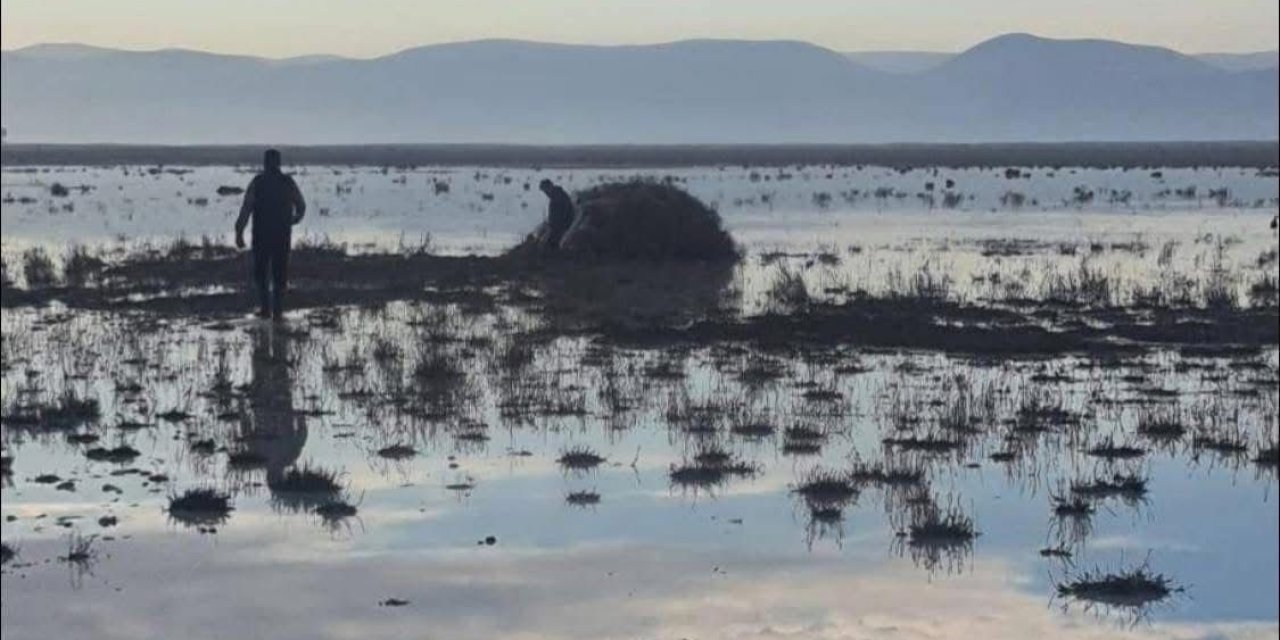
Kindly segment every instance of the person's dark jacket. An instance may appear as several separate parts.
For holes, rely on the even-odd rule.
[[[246,191],[241,213],[242,219],[247,212],[251,213],[253,242],[257,245],[264,241],[288,238],[291,227],[302,217],[305,210],[305,202],[297,185],[291,176],[278,171],[267,171],[256,175]]]
[[[564,189],[558,186],[553,186],[546,192],[549,199],[548,222],[548,241],[551,246],[558,246],[565,233],[573,223],[575,215],[574,205],[570,196]]]

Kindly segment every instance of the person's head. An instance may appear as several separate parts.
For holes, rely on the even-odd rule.
[[[556,186],[550,179],[545,178],[540,181],[539,185],[539,189],[545,194],[550,194],[551,190]]]
[[[280,171],[282,162],[280,150],[272,148],[265,151],[263,157],[263,162],[264,170],[271,172]]]

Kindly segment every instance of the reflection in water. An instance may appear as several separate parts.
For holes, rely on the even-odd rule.
[[[1232,258],[1249,278],[1275,265],[1257,262],[1275,243],[1256,234],[1259,213],[1209,213],[1189,202],[1151,196],[1164,184],[1221,184],[1246,199],[1276,197],[1275,179],[1219,169],[1167,171],[1159,182],[1144,171],[1072,170],[1021,182],[1029,197],[1054,204],[1082,185],[1134,192],[1134,206],[1176,210],[1153,215],[1134,211],[987,214],[1010,184],[991,170],[953,171],[972,211],[918,211],[915,198],[850,198],[851,212],[813,209],[814,190],[873,184],[906,194],[920,190],[922,174],[869,167],[756,183],[749,167],[667,169],[694,193],[719,203],[727,223],[753,252],[739,269],[697,268],[634,273],[601,269],[546,274],[531,291],[438,291],[433,303],[316,310],[289,327],[227,323],[218,330],[149,313],[107,314],[5,308],[3,349],[4,541],[20,549],[2,572],[4,637],[230,637],[269,634],[281,638],[528,638],[1067,638],[1276,637],[1275,465],[1277,354],[1171,352],[1078,354],[1031,361],[793,346],[793,332],[781,324],[775,343],[649,344],[645,332],[618,325],[597,342],[528,316],[533,306],[568,307],[594,322],[619,316],[679,325],[730,304],[751,313],[779,265],[806,265],[805,291],[819,299],[878,294],[892,272],[910,279],[923,258],[943,268],[961,299],[1016,299],[1086,265],[1152,285],[1199,275],[1212,247],[1201,241],[1206,221],[1232,241]],[[424,231],[453,249],[475,239],[496,250],[533,225],[521,184],[537,172],[391,168],[400,178],[452,180],[452,193],[425,196],[373,168],[316,168],[308,178],[341,216],[319,217],[314,228],[335,238],[387,242]],[[91,242],[94,235],[199,236],[226,222],[184,206],[187,198],[238,180],[232,168],[200,168],[181,178],[77,167],[4,176],[23,183],[60,177],[99,186],[50,226],[45,202],[4,207],[5,251],[17,240]],[[1064,563],[1122,571],[1153,548],[1152,568],[1195,590],[1144,625],[1129,630],[1045,603],[1077,574],[1045,576]],[[205,537],[165,522],[164,498],[224,480],[236,514]],[[93,541],[95,577],[68,598],[63,562],[70,532]],[[299,520],[334,525],[355,514],[354,501],[330,491],[339,475],[360,500],[361,535],[341,537]],[[582,446],[604,459],[587,474],[564,474],[555,461]],[[89,438],[142,452],[129,464],[87,458]],[[609,171],[564,171],[571,184],[593,184]],[[1143,247],[1168,240],[1172,263]],[[395,597],[412,604],[392,610],[376,604]],[[1097,595],[1088,578],[1070,594]],[[98,525],[104,511],[120,518],[118,526]]]
[[[1230,367],[1205,356],[1169,354],[1156,367],[1136,359],[1104,368],[1067,356],[1054,365],[1081,378],[1052,381],[1040,362],[989,365],[942,355],[908,355],[813,349],[790,352],[745,345],[643,347],[557,335],[517,311],[434,304],[399,304],[383,309],[326,310],[286,328],[253,324],[244,332],[184,325],[137,334],[134,351],[157,354],[154,366],[127,365],[76,344],[116,344],[133,326],[115,317],[49,326],[5,347],[25,360],[5,373],[5,452],[14,456],[14,487],[5,489],[6,541],[19,540],[27,559],[56,558],[48,514],[70,515],[69,527],[94,532],[103,481],[117,486],[120,538],[103,541],[99,574],[131,590],[151,580],[189,584],[189,592],[244,591],[244,599],[221,599],[222,614],[276,605],[272,593],[292,593],[352,624],[349,636],[397,637],[406,631],[387,616],[438,617],[461,637],[503,637],[534,629],[549,637],[750,636],[786,631],[797,637],[892,637],[895,624],[949,637],[991,628],[951,602],[985,610],[961,588],[989,580],[987,597],[1014,599],[1030,633],[1071,638],[1077,607],[1064,618],[1044,603],[1058,588],[1046,571],[1067,556],[1080,566],[1119,567],[1117,552],[1156,550],[1151,565],[1197,591],[1154,621],[1264,619],[1274,611],[1269,549],[1248,545],[1247,565],[1216,571],[1236,547],[1215,535],[1274,536],[1274,504],[1258,498],[1275,477],[1254,475],[1250,456],[1274,437],[1274,353],[1238,357]],[[1147,409],[1125,378],[1135,373],[1229,404],[1250,430],[1248,455],[1197,468],[1192,442],[1145,455],[1139,461],[1099,461],[1089,453]],[[187,536],[151,519],[163,494],[206,485],[227,477],[237,514],[209,537]],[[872,623],[876,608],[851,618],[823,589],[891,590],[918,607]],[[133,464],[88,459],[80,441],[89,436],[144,452]],[[360,498],[360,536],[333,536],[330,528],[290,526],[301,517],[334,527],[355,513],[343,489]],[[559,627],[545,616],[593,604],[617,616]],[[191,416],[189,421],[122,427],[117,416],[150,416],[143,404]],[[540,602],[494,626],[466,627],[467,618],[491,618],[517,597]],[[116,611],[146,622],[142,607],[167,606],[134,591]],[[541,566],[538,558],[599,552],[588,567]],[[367,609],[390,597],[413,604],[370,619]],[[74,493],[36,479],[54,471],[80,482]],[[6,609],[6,634],[42,623]],[[644,565],[673,549],[684,552],[685,565]],[[21,579],[6,567],[4,588],[39,582],[44,572]],[[1219,513],[1232,524],[1207,528],[1196,511]],[[1121,547],[1097,544],[1118,529],[1133,534]],[[863,578],[887,563],[895,585]],[[281,637],[314,637],[314,621]],[[634,613],[647,607],[664,612],[660,624]],[[67,413],[98,402],[99,418]],[[573,603],[582,581],[599,593]],[[50,414],[75,426],[51,431]],[[557,571],[552,575],[496,574],[503,567],[515,572]],[[429,584],[404,578],[405,572],[439,579]],[[1092,623],[1096,635],[1110,635],[1113,625]],[[929,575],[902,573],[914,563]],[[88,584],[85,602],[102,597]],[[716,619],[733,633],[703,625]],[[1213,377],[1186,374],[1212,368]]]
[[[911,571],[873,563],[854,570],[831,557],[745,554],[727,549],[684,550],[633,545],[582,545],[547,551],[462,548],[458,550],[370,557],[331,553],[325,548],[297,550],[297,542],[266,526],[254,535],[224,540],[219,548],[191,544],[192,539],[151,536],[119,550],[114,569],[118,583],[176,585],[167,589],[85,590],[58,616],[13,615],[24,607],[42,607],[37,598],[49,575],[35,575],[23,590],[5,591],[6,631],[17,637],[60,637],[46,632],[70,625],[84,636],[113,640],[172,629],[194,630],[191,638],[252,637],[270,619],[273,637],[287,640],[307,638],[380,639],[420,637],[429,626],[430,638],[698,638],[704,640],[775,640],[779,638],[896,640],[920,638],[1010,640],[1184,639],[1262,639],[1275,632],[1268,623],[1156,623],[1129,628],[1098,625],[1090,614],[1062,613],[1038,594],[1025,594],[1014,588],[1019,572],[1013,563],[995,556],[963,576],[925,583]],[[198,574],[166,560],[179,552],[198,568]],[[376,603],[393,597],[409,604],[391,613]],[[162,623],[152,616],[157,610],[167,612]]]
[[[1062,579],[1056,581],[1056,597],[1061,599],[1063,610],[1067,611],[1073,605],[1078,605],[1085,613],[1095,613],[1100,616],[1109,615],[1123,622],[1127,621],[1131,627],[1149,620],[1157,607],[1168,609],[1172,607],[1171,597],[1184,593],[1185,589],[1163,574],[1153,571],[1150,566],[1151,558],[1149,554],[1141,565],[1108,571],[1096,570],[1068,570]]]
[[[308,434],[305,414],[295,411],[293,370],[296,364],[291,357],[291,347],[296,338],[274,324],[263,323],[252,329],[251,375],[247,395],[250,411],[242,420],[239,438],[252,459],[259,461],[266,472],[266,483],[274,498],[278,496],[286,475],[286,470],[297,463],[306,444]]]

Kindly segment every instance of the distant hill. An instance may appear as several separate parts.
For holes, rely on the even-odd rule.
[[[874,69],[891,73],[916,73],[936,67],[959,54],[950,52],[926,51],[854,51],[844,53],[850,60]],[[1280,51],[1269,51],[1246,53],[1201,53],[1190,56],[1226,71],[1246,71],[1273,68],[1280,66]]]
[[[1208,63],[1229,71],[1245,71],[1274,69],[1280,65],[1280,51],[1273,51],[1250,53],[1211,53],[1197,54],[1195,57]]]
[[[844,55],[854,62],[881,71],[892,73],[914,73],[927,70],[940,65],[955,56],[956,53],[927,51],[863,51],[859,52],[849,52]]]
[[[909,53],[894,59],[882,53],[862,60],[803,42],[696,40],[644,46],[589,46],[491,40],[420,47],[366,61],[318,55],[280,61],[182,50],[132,52],[73,45],[38,45],[0,55],[0,105],[10,141],[177,143],[350,143],[383,142],[619,143],[954,142],[989,141],[1271,139],[1278,137],[1275,68],[1237,72],[1172,50],[1099,40],[1051,40],[1019,33],[991,39],[957,55]]]

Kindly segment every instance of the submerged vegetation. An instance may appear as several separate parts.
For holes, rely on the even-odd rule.
[[[312,238],[296,247],[287,321],[273,328],[245,320],[244,256],[212,239],[32,252],[8,257],[3,303],[3,426],[6,539],[21,530],[22,563],[44,553],[40,536],[96,525],[122,537],[135,534],[127,507],[163,508],[172,521],[205,533],[302,521],[319,538],[355,537],[384,526],[427,527],[442,545],[529,540],[521,519],[533,514],[588,538],[603,524],[635,536],[675,521],[679,536],[796,533],[810,547],[874,541],[929,572],[966,570],[984,531],[1028,548],[1031,561],[1055,567],[1095,561],[1094,527],[1156,528],[1182,498],[1169,490],[1169,467],[1195,467],[1192,477],[1229,473],[1231,483],[1205,483],[1214,492],[1276,481],[1280,370],[1273,258],[1231,237],[1073,237],[1077,228],[1050,238],[887,238],[870,233],[845,247],[830,238],[809,249],[733,243],[717,213],[730,199],[694,201],[680,179],[577,182],[599,225],[567,259],[443,254],[432,239],[388,249]],[[940,207],[939,218],[978,208],[963,175],[878,167],[892,185],[825,187],[803,198],[830,218],[847,205]],[[524,182],[496,169],[455,172],[389,167],[374,178],[395,185],[417,182],[439,206],[464,202],[477,225]],[[1164,600],[1178,587],[1145,565],[1134,571],[1082,573],[1053,586],[1063,599],[1135,607]],[[742,207],[785,210],[778,187],[839,174],[841,168],[757,168]],[[1050,205],[1025,176],[1070,168],[987,169],[1023,220]],[[1105,204],[1129,211],[1144,197],[1131,188],[1091,186],[1061,195],[1071,209]],[[87,513],[37,518],[13,506],[72,493]],[[328,168],[335,205],[364,186],[344,168]],[[645,212],[671,204],[697,217],[694,231]],[[1206,191],[1170,181],[1168,200],[1188,203]],[[118,540],[103,534],[82,549],[87,559]],[[505,531],[456,531],[479,522]],[[486,517],[444,519],[453,509]]]
[[[232,510],[230,495],[208,488],[194,488],[179,494],[170,496],[167,510],[170,518],[177,522],[190,526],[206,526],[224,523],[229,518]]]
[[[599,455],[588,447],[579,446],[568,449],[563,452],[557,460],[558,463],[567,470],[582,471],[589,470],[594,468],[605,462],[605,458]]]
[[[1141,619],[1150,607],[1164,601],[1183,590],[1169,577],[1152,571],[1144,562],[1141,566],[1119,571],[1108,571],[1094,570],[1081,572],[1056,585],[1056,590],[1059,597],[1082,603],[1088,608],[1100,606],[1110,608],[1135,619]]]

